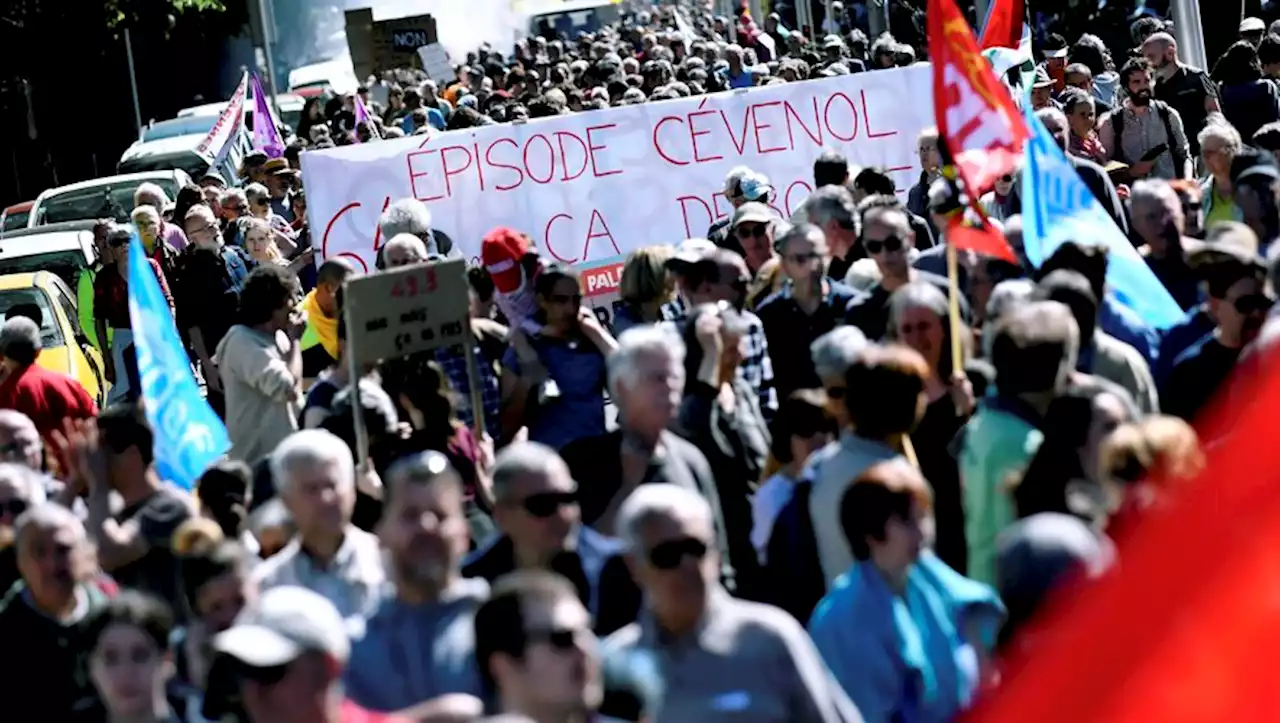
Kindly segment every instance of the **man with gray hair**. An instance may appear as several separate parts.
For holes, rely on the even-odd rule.
[[[620,336],[617,349],[607,361],[608,389],[618,410],[618,429],[600,436],[579,440],[564,447],[560,452],[578,486],[582,522],[605,534],[614,534],[619,506],[636,488],[655,483],[672,483],[706,498],[714,513],[717,545],[721,552],[722,576],[730,586],[734,577],[715,479],[707,459],[697,447],[669,430],[679,409],[685,381],[683,341],[665,325],[635,327]]]
[[[837,422],[838,429],[847,428],[849,418],[844,399],[846,392],[846,373],[869,343],[864,334],[854,326],[840,325],[817,339],[808,347],[815,374],[830,400],[828,408]]]
[[[87,670],[89,628],[98,613],[108,604],[108,597],[92,582],[95,567],[92,549],[83,523],[68,509],[50,501],[30,508],[18,517],[14,532],[15,555],[21,579],[0,603],[0,633],[9,651],[21,651],[21,664],[8,665],[0,681],[0,695],[5,695],[7,720],[75,720],[74,712],[98,699]]]
[[[451,239],[444,233],[433,229],[431,212],[423,202],[415,198],[402,198],[391,203],[379,219],[379,230],[384,242],[402,234],[407,234],[415,236],[422,240],[429,253],[452,258],[461,257],[461,250],[455,248]],[[383,264],[379,263],[378,267],[383,269]]]
[[[419,236],[407,233],[402,233],[390,238],[380,250],[378,259],[383,263],[379,268],[385,270],[390,270],[410,265],[426,263],[436,254],[431,254],[430,247]]]
[[[1142,179],[1133,184],[1130,194],[1130,204],[1133,234],[1143,244],[1138,248],[1148,266],[1182,309],[1189,310],[1199,303],[1201,274],[1193,271],[1187,262],[1187,254],[1198,248],[1200,242],[1185,237],[1186,221],[1181,200],[1178,194],[1167,181],[1160,179]]]
[[[0,330],[0,374],[4,375],[0,387],[0,408],[17,410],[31,419],[42,437],[47,438],[53,431],[62,429],[65,420],[89,419],[97,415],[97,405],[80,383],[69,375],[45,369],[36,363],[42,349],[42,333],[39,325],[25,316],[14,315],[17,306],[9,308],[8,319]]]
[[[843,323],[845,310],[856,294],[852,289],[826,276],[826,270],[830,260],[825,234],[815,225],[803,223],[791,227],[776,243],[782,272],[787,278],[782,290],[766,299],[757,309],[770,348],[778,397],[784,399],[797,389],[818,387],[820,383],[808,350],[818,338]]]
[[[744,204],[750,202],[767,203],[772,188],[764,176],[753,171],[745,165],[732,167],[725,177],[722,193],[735,211]],[[707,231],[707,238],[719,247],[739,250],[728,244],[730,228],[735,214],[731,213],[728,217],[714,222]]]
[[[592,613],[596,634],[605,635],[635,620],[640,606],[640,594],[623,559],[620,543],[582,524],[577,486],[564,460],[551,448],[533,441],[509,445],[498,454],[493,471],[494,519],[502,534],[472,554],[462,566],[465,577],[481,577],[492,583],[517,569],[540,569],[559,574],[574,582],[583,605]]]
[[[827,273],[833,279],[843,279],[858,256],[855,250],[858,241],[857,212],[852,193],[843,186],[830,185],[821,187],[808,196],[790,220],[794,224],[808,223],[819,227],[823,232],[831,257]]]
[[[343,440],[326,430],[310,429],[295,432],[279,444],[271,454],[269,466],[277,490],[297,527],[298,535],[276,555],[257,568],[254,574],[262,590],[285,585],[295,585],[309,588],[327,598],[356,630],[360,620],[369,613],[385,580],[378,538],[350,524],[356,497],[354,464],[351,450]]]
[[[636,489],[621,506],[618,525],[638,581],[645,592],[646,608],[638,621],[613,634],[604,644],[606,660],[661,659],[666,690],[656,723],[706,719],[708,701],[743,723],[783,720],[806,723],[861,722],[858,711],[834,679],[804,629],[795,619],[776,607],[735,599],[716,581],[719,565],[714,514],[706,499],[689,490],[669,484],[653,484]],[[714,631],[714,635],[697,634],[697,630]]]

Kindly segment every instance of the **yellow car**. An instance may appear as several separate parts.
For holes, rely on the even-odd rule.
[[[104,363],[98,350],[91,345],[78,324],[77,298],[61,277],[48,271],[38,271],[33,273],[16,273],[0,276],[0,316],[6,319],[16,315],[24,315],[34,319],[38,312],[43,345],[43,350],[36,361],[42,368],[66,374],[76,379],[97,402],[100,407],[104,405],[109,385],[105,381]]]

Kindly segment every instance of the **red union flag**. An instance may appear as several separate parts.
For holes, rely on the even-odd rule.
[[[1012,173],[1029,133],[1005,86],[998,80],[980,53],[972,30],[952,0],[929,0],[927,15],[929,46],[933,55],[933,83],[937,126],[971,198],[989,189],[1000,176]]]

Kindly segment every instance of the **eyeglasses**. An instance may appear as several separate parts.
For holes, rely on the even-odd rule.
[[[7,514],[16,519],[24,513],[29,507],[28,501],[20,499],[12,499],[6,501],[0,502],[0,516]]]
[[[549,492],[533,494],[525,498],[520,504],[526,513],[537,518],[548,518],[555,514],[563,507],[578,504],[578,492],[574,490],[565,492]]]
[[[578,642],[585,631],[569,628],[558,628],[554,629],[526,631],[525,636],[527,643],[545,643],[556,650],[563,652],[572,651],[578,647]]]
[[[997,180],[1003,183],[1012,183],[1014,179],[1012,175],[1007,174],[1002,176]]]
[[[233,211],[239,213],[245,213],[248,209],[247,204],[239,204],[233,205],[224,206],[224,210],[228,210]]]
[[[814,251],[809,251],[811,252],[792,254],[786,254],[785,259],[789,262],[795,264],[805,264],[820,259],[822,255]]]
[[[709,549],[706,543],[691,537],[681,538],[660,543],[649,550],[648,559],[651,565],[655,568],[663,570],[671,570],[677,568],[687,555],[697,560],[702,560],[706,555]]]
[[[882,252],[889,253],[894,253],[902,250],[904,244],[902,239],[896,236],[890,236],[883,240],[865,240],[864,243],[867,253],[871,255],[876,255]]]
[[[1233,301],[1233,305],[1239,314],[1246,315],[1268,311],[1272,304],[1271,300],[1264,294],[1260,293],[1242,295]]]
[[[207,224],[197,228],[191,228],[187,229],[186,233],[188,237],[210,232],[214,230],[213,226]]]
[[[125,247],[129,242],[129,238],[114,238],[109,241],[109,245],[113,248],[118,248]]]
[[[741,224],[735,230],[736,235],[740,238],[757,237],[764,237],[767,233],[767,227],[762,224]]]

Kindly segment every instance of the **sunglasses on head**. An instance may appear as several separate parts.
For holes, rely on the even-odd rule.
[[[1255,294],[1249,294],[1241,296],[1234,300],[1233,305],[1238,313],[1245,315],[1264,312],[1270,308],[1272,304],[1271,300],[1264,294],[1259,293]]]
[[[28,501],[19,499],[12,499],[0,503],[0,516],[8,514],[15,519],[23,514],[29,507]]]
[[[564,652],[571,651],[578,647],[578,642],[581,632],[575,629],[567,628],[558,628],[554,629],[526,631],[525,635],[527,643],[545,643],[556,650]]]
[[[709,549],[706,543],[691,537],[681,538],[660,543],[649,550],[648,557],[650,564],[655,568],[663,570],[671,570],[679,567],[686,556],[692,557],[696,560],[702,560],[706,555]]]
[[[882,240],[866,240],[864,243],[867,253],[871,255],[875,255],[882,252],[893,253],[901,251],[904,245],[902,239],[896,236],[890,236]]]
[[[576,491],[538,493],[525,498],[521,503],[521,507],[531,516],[538,518],[548,518],[555,514],[563,507],[578,504],[578,495]]]

